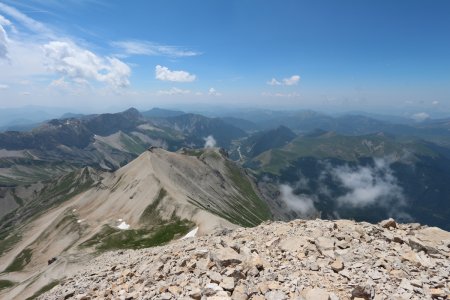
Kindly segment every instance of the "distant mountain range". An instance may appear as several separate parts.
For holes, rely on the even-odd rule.
[[[265,116],[265,118],[253,120],[257,127],[261,130],[274,128],[280,126],[285,126],[297,133],[307,133],[317,129],[328,131],[332,131],[346,135],[361,135],[382,132],[399,136],[412,136],[420,138],[444,145],[450,145],[449,133],[450,127],[450,120],[436,120],[405,124],[405,119],[399,118],[397,123],[395,118],[376,119],[376,118],[363,115],[349,114],[335,117],[312,111],[300,111],[298,112],[274,113],[274,116]]]
[[[161,147],[170,151],[176,151],[184,147],[196,149],[204,147],[206,137],[211,136],[216,144],[229,152],[230,157],[251,169],[258,175],[260,187],[267,192],[266,197],[277,199],[278,205],[271,207],[279,218],[289,218],[298,216],[298,212],[285,205],[279,185],[286,184],[292,186],[294,195],[311,195],[323,217],[331,218],[342,216],[363,220],[377,221],[393,213],[385,209],[369,210],[337,204],[333,199],[345,196],[345,192],[352,189],[342,184],[342,178],[331,172],[340,166],[351,168],[355,172],[363,170],[370,171],[368,179],[375,178],[371,172],[378,172],[374,166],[377,159],[387,160],[389,176],[395,177],[395,185],[401,188],[406,208],[401,210],[412,219],[446,228],[450,225],[445,219],[450,215],[448,206],[450,191],[444,182],[450,179],[449,121],[445,120],[431,120],[416,124],[396,124],[359,115],[329,116],[312,111],[292,112],[268,112],[248,115],[249,120],[233,117],[211,118],[200,115],[156,108],[143,112],[132,108],[120,113],[89,115],[73,115],[65,119],[53,119],[42,124],[30,131],[0,133],[0,185],[7,187],[40,182],[75,171],[84,167],[113,171],[127,164],[151,146]],[[21,205],[10,196],[3,204],[6,212]],[[298,181],[308,180],[310,186],[298,189]],[[328,171],[335,175],[322,182]],[[326,195],[320,193],[320,189],[328,189],[330,193]]]
[[[0,133],[0,163],[3,167],[0,173],[0,185],[15,185],[21,183],[29,183],[50,178],[59,174],[63,174],[84,166],[90,166],[107,170],[114,170],[130,161],[150,146],[156,146],[171,150],[176,150],[182,147],[202,147],[205,143],[204,139],[210,135],[214,137],[218,146],[228,148],[232,140],[247,135],[244,131],[219,119],[192,114],[184,114],[172,116],[176,113],[157,111],[159,117],[146,117],[137,110],[132,108],[120,113],[82,116],[78,118],[54,119],[44,123],[30,131],[23,132],[9,131]],[[162,113],[171,117],[161,117]]]

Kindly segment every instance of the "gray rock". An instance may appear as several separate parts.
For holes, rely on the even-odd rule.
[[[217,292],[222,291],[223,291],[222,286],[221,288],[218,284],[212,283],[206,285],[202,292],[203,295],[207,296],[211,296],[216,294]]]
[[[305,294],[305,300],[329,300],[330,298],[330,294],[325,290],[319,288],[315,288],[310,290]]]
[[[374,298],[375,296],[375,292],[374,288],[370,285],[362,285],[364,286],[359,285],[354,288],[351,294],[351,299],[360,298],[367,300],[370,300]]]
[[[227,267],[227,266],[240,264],[244,260],[242,256],[239,254],[233,249],[229,247],[225,248],[219,249],[212,253],[212,258],[216,263],[219,267]]]
[[[337,258],[330,266],[333,271],[336,272],[342,271],[344,268],[344,264],[341,258]]]
[[[389,218],[389,219],[381,221],[380,224],[381,227],[386,228],[397,228],[397,224],[395,220],[391,218]]]
[[[316,246],[321,253],[326,251],[333,250],[334,248],[334,240],[330,238],[323,237],[319,237],[315,239],[315,242]]]
[[[229,291],[233,291],[235,286],[235,283],[234,278],[230,277],[224,277],[220,285],[223,289]]]
[[[283,300],[287,299],[287,295],[283,292],[278,290],[274,290],[267,292],[265,295],[265,299],[268,300]]]

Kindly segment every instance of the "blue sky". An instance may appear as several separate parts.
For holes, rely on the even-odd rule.
[[[137,106],[143,108],[155,106],[229,105],[347,110],[424,112],[430,114],[450,111],[450,1],[441,0],[313,1],[211,1],[169,0],[147,1],[57,1],[51,0],[20,1],[0,0],[0,107],[18,106],[30,104],[74,107],[81,106],[96,108]]]

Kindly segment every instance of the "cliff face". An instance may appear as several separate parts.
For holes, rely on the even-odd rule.
[[[298,220],[287,223],[266,223],[254,228],[240,228],[233,230],[223,230],[210,235],[183,239],[162,247],[106,253],[89,262],[79,273],[58,283],[53,289],[40,297],[40,299],[165,299],[304,299],[308,300],[347,299],[446,299],[450,297],[450,233],[434,227],[427,227],[416,224],[398,224],[393,220],[388,220],[376,225],[345,220],[332,221],[318,220],[305,221]]]

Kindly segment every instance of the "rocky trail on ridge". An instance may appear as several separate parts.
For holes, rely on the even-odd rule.
[[[297,220],[286,223],[280,222],[266,222],[257,227],[218,231],[213,234],[179,240],[167,245],[148,249],[107,252],[90,261],[79,273],[62,281],[39,299],[205,299],[213,300],[226,299],[240,300],[245,299],[263,300],[288,299],[318,300],[353,299],[450,299],[450,233],[435,227],[422,226],[418,224],[398,224],[391,219],[378,224],[360,223],[347,220],[328,221],[324,220]]]

